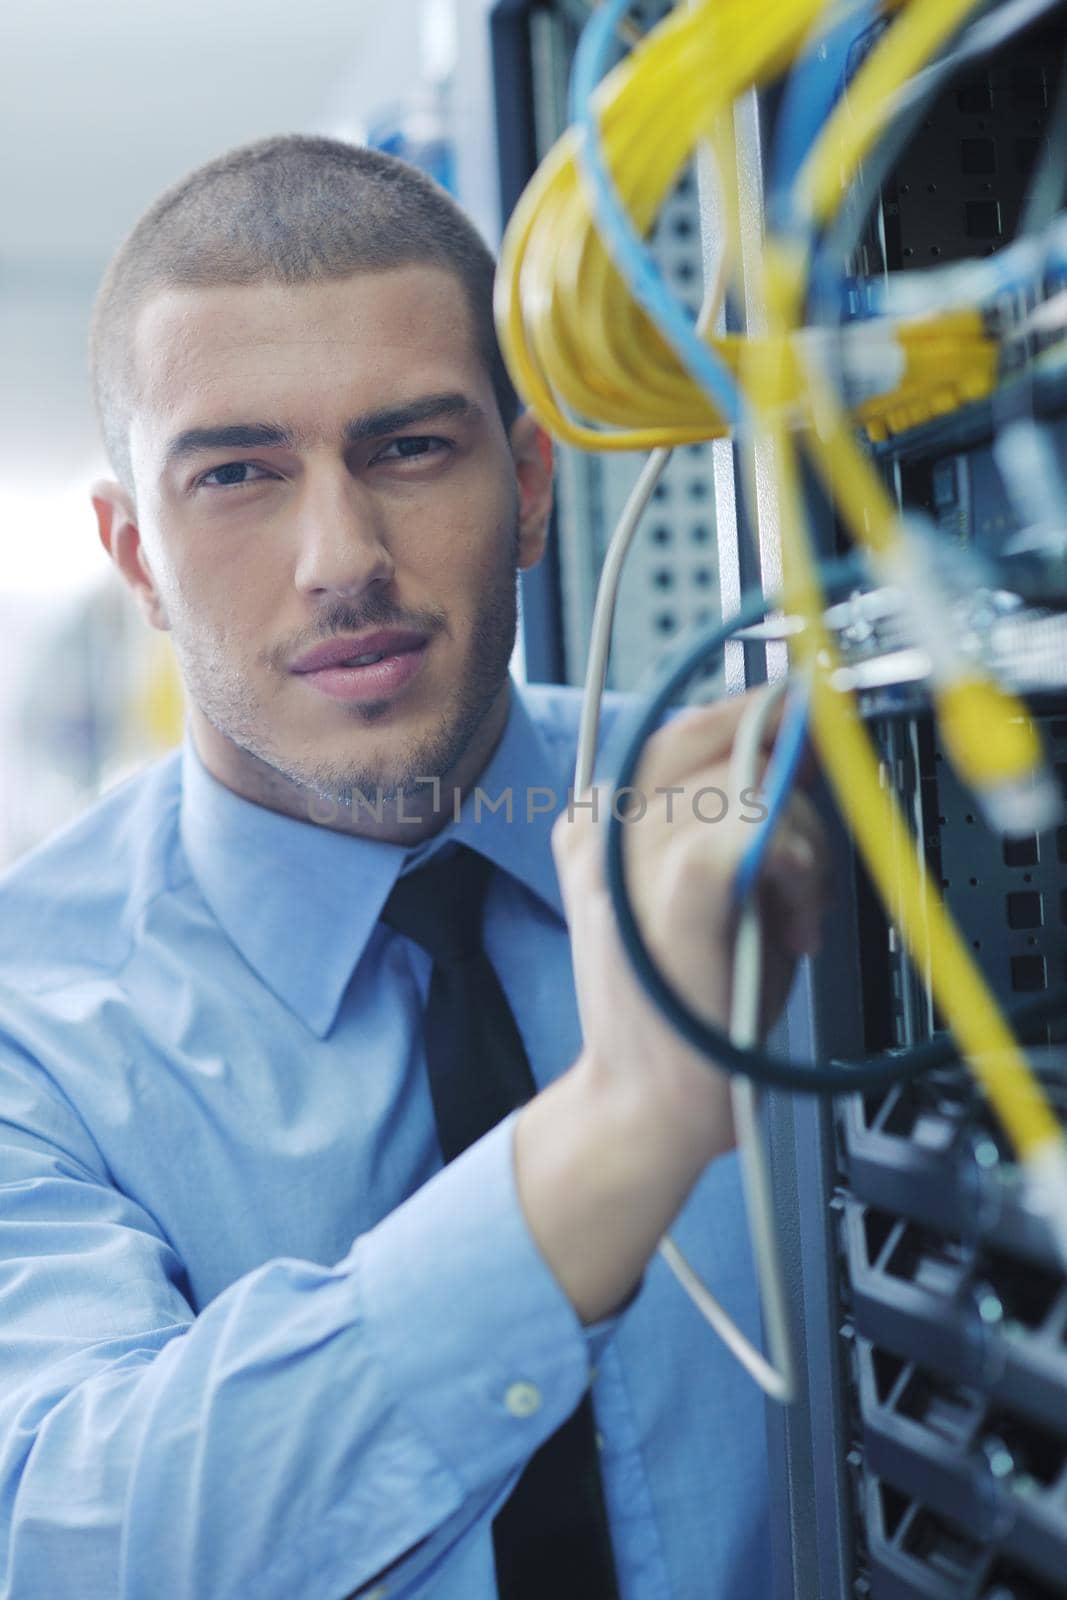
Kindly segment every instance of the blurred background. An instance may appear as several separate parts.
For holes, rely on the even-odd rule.
[[[495,250],[507,214],[538,161],[564,126],[567,77],[578,31],[590,13],[587,0],[279,0],[96,0],[6,0],[0,26],[0,335],[0,865],[27,851],[141,764],[181,740],[182,704],[166,638],[142,625],[97,540],[88,487],[106,468],[88,393],[87,336],[92,302],[106,263],[139,216],[167,185],[228,148],[278,132],[311,132],[377,145],[418,163],[454,192]],[[674,633],[710,614],[718,585],[712,446],[677,451],[629,561],[619,596],[609,685],[634,687]],[[583,682],[596,580],[608,538],[641,463],[630,456],[600,457],[558,452],[557,519],[546,560],[520,580],[520,631],[512,672],[533,681]],[[688,174],[660,221],[655,246],[670,282],[695,311],[701,288],[701,244],[694,185]],[[634,17],[643,24],[664,8],[661,0],[635,0]]]

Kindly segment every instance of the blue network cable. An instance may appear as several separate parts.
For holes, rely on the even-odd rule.
[[[599,124],[591,101],[599,82],[608,69],[618,25],[629,8],[630,0],[604,0],[584,27],[574,57],[569,94],[570,120],[582,130],[578,161],[591,193],[595,218],[616,266],[637,303],[647,313],[693,377],[707,393],[726,423],[735,426],[742,416],[743,398],[731,372],[700,336],[683,306],[665,283],[650,251],[641,239],[620,200],[604,162]]]
[[[877,0],[860,0],[844,7],[844,13],[813,38],[804,55],[787,79],[775,123],[774,137],[769,168],[769,216],[777,228],[784,230],[805,226],[804,220],[796,214],[793,186],[806,157],[858,64],[857,59],[867,39],[879,29]]]
[[[752,892],[759,871],[793,787],[806,742],[811,688],[805,678],[801,678],[790,690],[779,734],[774,744],[763,784],[764,801],[767,812],[740,861],[733,884],[734,904],[742,905]]]

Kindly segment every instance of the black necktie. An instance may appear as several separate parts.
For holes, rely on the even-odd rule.
[[[423,1025],[428,1071],[438,1137],[444,1161],[450,1161],[537,1091],[515,1019],[482,944],[482,915],[493,864],[462,844],[398,880],[382,912],[382,921],[429,951],[434,962]],[[532,1456],[513,1492],[492,1523],[499,1600],[615,1600],[617,1589],[601,1484],[592,1405],[587,1391],[574,1415]]]

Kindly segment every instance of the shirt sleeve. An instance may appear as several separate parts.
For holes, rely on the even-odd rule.
[[[448,1565],[450,1549],[484,1527],[528,1457],[574,1411],[612,1322],[585,1331],[533,1243],[517,1198],[512,1158],[514,1115],[478,1142],[366,1235],[333,1267],[290,1258],[273,1259],[237,1280],[195,1316],[181,1262],[153,1215],[114,1185],[81,1119],[37,1063],[9,1047],[0,1052],[0,1589],[7,1600],[76,1594],[86,1600],[220,1600],[423,1593],[422,1576]]]

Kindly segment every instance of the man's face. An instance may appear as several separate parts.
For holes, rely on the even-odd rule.
[[[136,494],[125,519],[96,500],[102,536],[155,625],[170,628],[191,707],[194,737],[207,766],[232,788],[280,809],[307,814],[310,796],[354,789],[428,798],[427,777],[474,779],[500,735],[508,706],[507,668],[516,632],[516,570],[540,559],[548,510],[547,454],[529,418],[520,419],[509,445],[475,339],[472,320],[459,279],[438,267],[410,266],[328,283],[166,290],[144,305],[134,333],[139,394],[130,438]],[[404,632],[380,665],[338,665],[375,650],[374,632]]]

